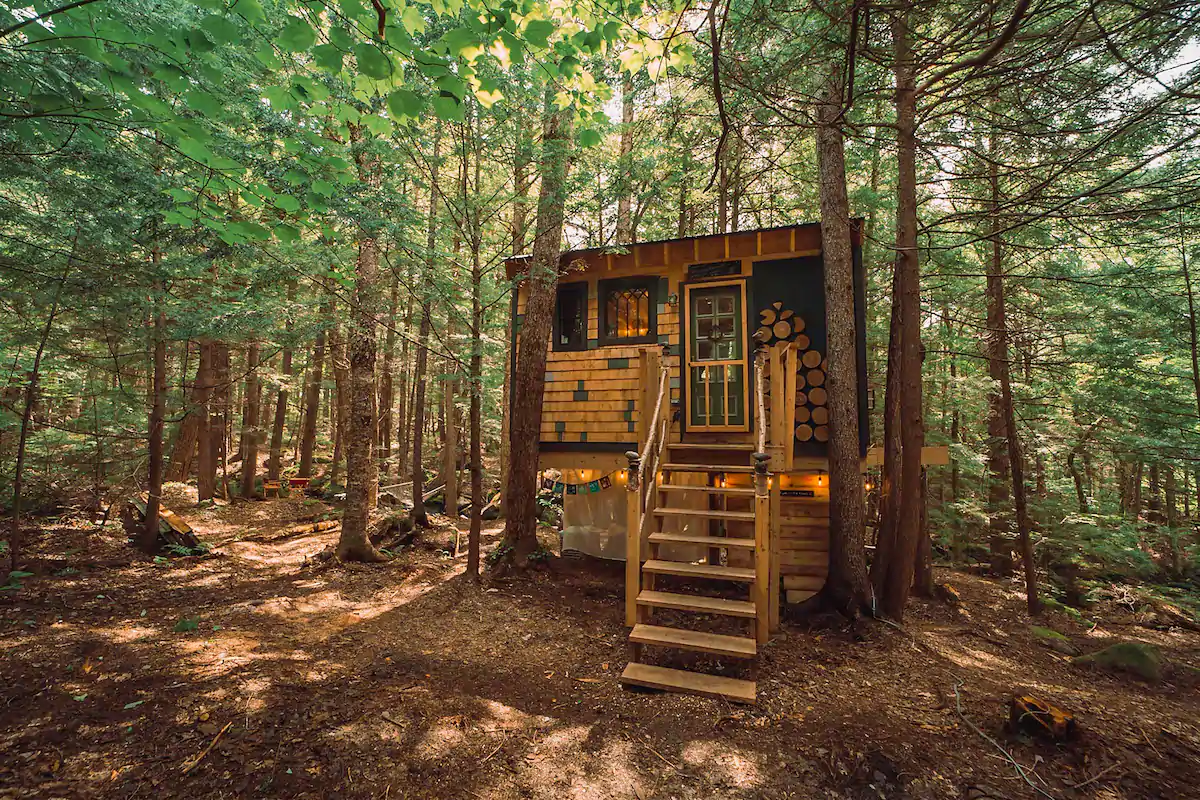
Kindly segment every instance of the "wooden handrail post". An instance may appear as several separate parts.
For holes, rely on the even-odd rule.
[[[768,491],[768,461],[770,457],[767,453],[757,452],[752,455],[754,460],[755,518],[755,570],[754,599],[756,613],[755,628],[757,642],[762,645],[768,640],[770,625],[770,524],[770,497]]]
[[[641,549],[642,503],[639,482],[640,455],[636,452],[630,450],[625,454],[628,460],[627,499],[626,575],[626,626],[633,627],[637,620],[637,597],[640,591]]]

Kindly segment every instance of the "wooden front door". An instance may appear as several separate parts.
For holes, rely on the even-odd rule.
[[[685,345],[685,362],[687,393],[687,429],[691,431],[742,432],[749,430],[746,332],[745,317],[745,281],[739,280],[685,286],[686,334]]]

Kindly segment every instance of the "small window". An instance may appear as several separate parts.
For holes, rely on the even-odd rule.
[[[553,350],[558,351],[572,351],[585,350],[587,346],[588,304],[588,286],[586,282],[559,284],[557,291],[557,299],[553,333],[554,339]]]
[[[657,291],[658,281],[657,277],[645,277],[599,281],[601,310],[600,343],[604,345],[630,343],[651,343],[657,341],[656,323]]]

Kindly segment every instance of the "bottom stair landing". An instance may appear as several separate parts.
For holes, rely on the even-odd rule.
[[[756,703],[756,682],[639,663],[629,663],[621,675],[621,683],[628,685],[725,699],[750,704]]]

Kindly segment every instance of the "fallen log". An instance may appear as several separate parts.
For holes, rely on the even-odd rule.
[[[170,509],[160,504],[158,519],[158,541],[160,547],[173,547],[199,551],[203,549],[200,542],[189,525]],[[121,509],[122,524],[131,541],[136,542],[145,525],[148,500],[148,494],[142,493],[139,497],[131,498]]]

